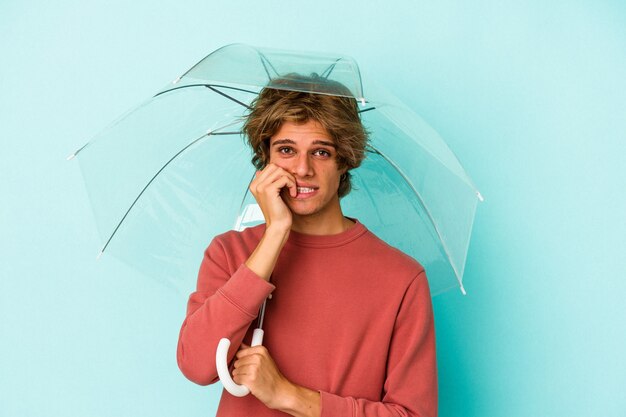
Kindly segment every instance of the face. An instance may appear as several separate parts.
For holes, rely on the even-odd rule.
[[[342,216],[339,200],[337,193],[341,175],[346,171],[338,169],[336,148],[333,140],[324,127],[315,121],[311,120],[303,124],[297,124],[290,122],[284,122],[281,127],[270,140],[270,162],[275,164],[289,172],[295,177],[298,189],[297,197],[291,197],[287,191],[282,193],[283,198],[295,217],[301,216]]]

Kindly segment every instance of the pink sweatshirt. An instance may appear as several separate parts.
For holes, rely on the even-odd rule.
[[[215,238],[205,252],[198,279],[197,289],[189,298],[186,318],[181,327],[177,353],[178,365],[188,379],[202,385],[216,383],[215,352],[220,338],[227,337],[232,341],[229,358],[233,357],[241,342],[249,344],[259,310],[265,298],[273,294],[266,307],[264,344],[283,375],[291,382],[321,392],[322,417],[365,416],[410,416],[433,417],[437,415],[437,381],[434,326],[429,288],[423,268],[413,259],[386,244],[357,222],[354,227],[338,235],[320,236],[303,235],[292,231],[268,284],[243,264],[259,242],[264,230],[262,225],[239,232],[228,232]],[[224,390],[216,416],[243,417],[285,416],[282,412],[268,409],[252,395],[237,399]]]

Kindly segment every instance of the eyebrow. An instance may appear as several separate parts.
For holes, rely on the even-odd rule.
[[[311,143],[314,145],[322,145],[331,147],[335,149],[338,147],[332,142],[321,140],[316,140]],[[295,145],[297,143],[296,142],[290,139],[286,138],[287,139],[282,139],[274,141],[275,142],[271,145],[274,146],[286,144],[291,144]]]

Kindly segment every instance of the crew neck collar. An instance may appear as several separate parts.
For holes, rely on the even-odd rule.
[[[300,233],[292,230],[290,232],[287,244],[293,244],[299,246],[323,248],[337,247],[348,243],[364,234],[367,230],[367,228],[355,218],[349,218],[356,223],[348,229],[337,234],[327,235],[313,235]]]

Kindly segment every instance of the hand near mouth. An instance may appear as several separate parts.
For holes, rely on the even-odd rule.
[[[297,189],[297,194],[294,198],[305,198],[310,196],[314,194],[314,192],[319,188],[308,184],[297,184],[296,191]]]
[[[255,178],[250,185],[250,189],[261,209],[265,218],[267,228],[277,229],[283,231],[288,231],[292,223],[292,213],[281,196],[281,193],[286,193],[294,198],[298,195],[298,190],[295,178],[285,170],[274,164],[269,164],[261,171],[257,172]]]
[[[265,232],[258,245],[246,262],[247,267],[263,279],[269,280],[279,254],[288,238],[293,219],[291,212],[281,196],[281,192],[286,189],[290,196],[296,197],[298,193],[295,178],[285,170],[273,164],[269,164],[261,171],[257,172],[255,178],[250,185],[250,189],[263,213],[266,221],[266,227]]]

